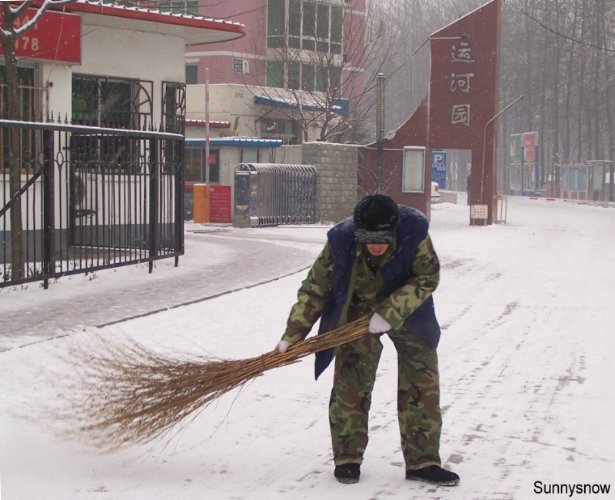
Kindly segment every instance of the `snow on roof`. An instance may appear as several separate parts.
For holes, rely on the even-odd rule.
[[[164,12],[158,9],[121,5],[95,0],[78,0],[70,3],[57,6],[52,9],[68,12],[78,12],[119,18],[143,24],[151,24],[156,26],[155,31],[184,36],[187,44],[213,43],[236,39],[245,35],[245,25],[234,21],[210,18],[189,14],[183,14]],[[167,30],[163,30],[166,25]]]
[[[206,120],[196,119],[185,119],[185,126],[198,127],[205,127],[207,123]],[[217,129],[226,128],[230,128],[230,122],[226,121],[209,121],[209,126],[212,128],[219,128]]]
[[[274,97],[262,95],[255,95],[255,103],[269,105],[276,107],[292,107],[297,108],[301,106],[307,110],[322,111],[326,109],[323,103],[321,103],[314,101],[304,101],[300,103],[292,99],[286,99],[279,97]],[[341,107],[333,104],[332,110],[341,109]]]
[[[292,108],[297,109],[301,108],[308,111],[312,111],[321,112],[326,111],[326,107],[324,103],[304,99],[300,102],[295,98],[288,99],[283,97],[276,96],[274,97],[266,95],[254,95],[254,102],[258,104],[275,107]],[[330,110],[339,115],[344,115],[348,114],[348,107],[346,99],[338,99],[335,101],[339,104],[333,104]]]
[[[278,147],[282,146],[283,142],[281,139],[271,139],[247,137],[222,137],[218,138],[210,138],[210,146],[226,146],[247,148],[248,147]],[[205,146],[205,139],[186,139],[186,146]]]

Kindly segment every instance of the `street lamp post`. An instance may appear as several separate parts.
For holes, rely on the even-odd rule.
[[[385,125],[384,124],[385,87],[385,74],[379,73],[376,77],[376,131],[377,153],[377,186],[378,190],[381,190],[383,185],[383,157]]]

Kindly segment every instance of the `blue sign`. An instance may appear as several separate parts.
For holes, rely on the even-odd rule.
[[[440,189],[446,189],[446,169],[448,152],[444,151],[432,151],[432,180],[439,184]]]

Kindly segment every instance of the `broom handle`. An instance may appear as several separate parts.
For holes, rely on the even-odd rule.
[[[281,353],[275,349],[268,354],[284,361],[292,362],[310,354],[336,347],[343,344],[356,340],[367,333],[369,320],[368,316],[364,316],[325,333],[302,340],[290,345],[288,349],[285,353]]]

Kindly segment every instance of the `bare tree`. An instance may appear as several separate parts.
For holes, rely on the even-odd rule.
[[[269,62],[270,68],[275,65],[279,72],[278,86],[257,85],[258,92],[274,100],[280,100],[293,105],[280,109],[281,113],[298,124],[304,140],[308,139],[309,129],[317,129],[317,140],[333,142],[364,141],[369,133],[365,129],[367,117],[374,104],[373,94],[376,76],[395,55],[399,48],[387,22],[379,12],[368,5],[365,13],[354,10],[351,2],[340,6],[332,4],[329,11],[326,4],[311,4],[316,14],[302,12],[303,25],[293,24],[290,18],[285,32],[280,34],[280,46],[274,49],[275,55]],[[297,32],[300,28],[302,34],[309,33],[308,46],[304,37],[302,47],[297,46]],[[306,29],[306,22],[313,24]],[[389,58],[382,56],[387,53]]]
[[[509,0],[503,4],[502,43],[501,87],[502,95],[524,95],[524,104],[502,118],[508,133],[516,133],[539,130],[542,182],[553,181],[558,184],[559,172],[555,165],[565,163],[582,163],[594,159],[613,159],[615,88],[612,70],[615,59],[615,4],[611,2],[595,2],[588,0]],[[502,137],[505,142],[510,137]]]
[[[45,11],[55,5],[70,3],[74,0],[43,0],[42,3],[31,0],[26,0],[22,2],[2,2],[2,17],[0,25],[0,42],[4,49],[7,98],[7,118],[14,120],[20,119],[20,107],[18,73],[18,61],[16,49],[18,39],[35,26]],[[21,167],[19,147],[19,131],[15,128],[10,128],[8,136],[8,162],[10,173],[10,179],[9,183],[12,202],[11,209],[11,254],[12,258],[11,273],[11,279],[16,280],[24,277],[24,261],[21,236],[22,232],[21,204],[19,194],[21,187]]]

